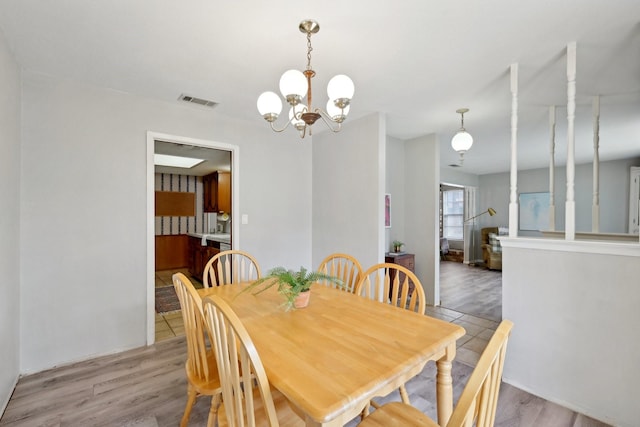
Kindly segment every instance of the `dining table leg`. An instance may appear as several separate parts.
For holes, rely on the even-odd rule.
[[[451,373],[452,367],[452,362],[456,353],[456,345],[455,342],[448,346],[443,357],[436,362],[437,370],[437,380],[436,384],[437,402],[437,412],[439,425],[444,427],[448,422],[453,410],[453,396],[452,377]]]

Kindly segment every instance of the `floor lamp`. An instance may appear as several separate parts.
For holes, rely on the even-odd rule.
[[[493,208],[489,207],[487,210],[479,214],[465,220],[464,223],[468,222],[472,220],[473,220],[472,230],[471,237],[471,248],[473,260],[470,263],[470,265],[475,265],[475,258],[476,260],[475,251],[475,218],[476,218],[484,214],[489,213],[490,216],[495,216],[496,212]]]

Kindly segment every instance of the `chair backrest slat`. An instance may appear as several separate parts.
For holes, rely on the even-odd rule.
[[[257,280],[261,277],[261,271],[259,265],[253,256],[246,252],[238,250],[229,250],[220,252],[212,257],[207,263],[204,268],[203,277],[203,284],[206,288],[211,287]]]
[[[362,267],[359,261],[354,257],[350,255],[342,253],[335,253],[326,257],[320,264],[317,271],[339,278],[344,284],[343,290],[353,293],[355,289],[356,283],[360,280],[362,272]],[[328,286],[334,287],[336,286],[333,282],[319,281]]]
[[[175,291],[179,298],[184,325],[188,356],[187,363],[188,371],[193,375],[200,379],[207,381],[213,380],[218,373],[214,370],[210,369],[207,358],[210,350],[207,345],[206,333],[201,305],[201,299],[191,281],[183,273],[177,273],[172,276]]]
[[[503,370],[507,344],[513,324],[510,320],[503,320],[485,348],[460,397],[447,426],[452,427],[472,426],[481,427],[490,427],[494,425],[500,386]]]
[[[424,314],[426,306],[425,296],[423,287],[417,277],[412,271],[401,265],[392,263],[380,263],[371,267],[364,272],[360,280],[356,286],[355,293],[365,297],[423,314]],[[413,292],[409,293],[411,282],[414,286]]]
[[[212,332],[215,342],[216,357],[222,385],[223,403],[229,426],[256,426],[258,420],[265,421],[267,426],[275,427],[279,425],[275,406],[266,373],[253,343],[243,324],[227,303],[218,296],[209,296],[204,299],[203,304],[206,322]]]

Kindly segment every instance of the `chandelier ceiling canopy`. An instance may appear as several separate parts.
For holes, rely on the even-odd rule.
[[[299,25],[299,30],[307,35],[307,67],[303,72],[291,69],[285,72],[280,79],[279,87],[282,95],[290,107],[288,114],[288,120],[282,129],[275,128],[274,123],[278,118],[282,110],[282,100],[276,93],[269,91],[262,93],[257,100],[257,106],[258,110],[265,120],[269,122],[272,129],[277,132],[282,132],[291,124],[299,131],[303,139],[307,133],[311,135],[311,127],[319,118],[334,132],[340,131],[342,122],[345,120],[350,108],[350,102],[354,93],[354,83],[347,75],[336,75],[328,82],[327,91],[329,99],[326,105],[326,111],[312,106],[312,88],[311,79],[316,75],[311,66],[311,35],[319,32],[319,24],[313,20],[304,20]],[[306,96],[306,103],[302,102]]]

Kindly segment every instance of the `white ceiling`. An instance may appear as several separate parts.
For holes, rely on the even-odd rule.
[[[334,74],[348,74],[357,85],[348,121],[373,112],[386,113],[388,134],[403,140],[436,132],[441,138],[441,164],[457,163],[457,155],[448,145],[460,122],[455,110],[466,106],[465,125],[476,141],[466,157],[462,171],[480,174],[509,170],[511,98],[508,73],[511,63],[519,63],[518,161],[520,169],[547,167],[549,147],[548,105],[558,105],[557,164],[563,164],[566,157],[566,45],[577,41],[577,79],[576,162],[587,163],[593,157],[591,98],[601,94],[600,160],[640,156],[640,0],[563,0],[551,1],[465,0],[449,1],[415,0],[405,1],[327,0],[312,2],[291,1],[136,0],[86,1],[1,0],[0,5],[0,28],[24,69],[176,103],[182,93],[219,102],[210,114],[230,116],[268,127],[254,107],[260,92],[277,89],[280,75],[289,68],[303,69],[306,64],[306,41],[297,24],[308,17],[319,21],[321,31],[313,37],[314,103],[322,107],[326,102],[325,85]]]
[[[156,140],[154,151],[158,154],[163,154],[181,157],[186,157],[204,160],[204,161],[190,168],[179,168],[164,166],[155,166],[155,173],[164,173],[197,176],[203,176],[216,171],[231,171],[231,152],[229,151],[202,147]]]

